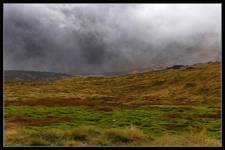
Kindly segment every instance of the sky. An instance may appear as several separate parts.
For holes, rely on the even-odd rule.
[[[156,68],[177,65],[187,65],[212,61],[220,61],[222,56],[221,41],[221,4],[4,4],[3,19],[3,58],[4,70],[26,70],[56,72],[79,75],[88,74],[114,74],[134,71],[149,70]]]

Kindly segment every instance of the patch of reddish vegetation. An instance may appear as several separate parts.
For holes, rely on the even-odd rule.
[[[167,124],[169,125],[164,125],[163,127],[168,130],[174,130],[182,128],[185,128],[189,126],[187,125],[179,125],[171,124]]]
[[[23,100],[19,101],[18,100],[16,101],[7,101],[3,104],[5,104],[5,106],[12,105],[32,105],[30,106],[37,105],[44,105],[48,106],[57,105],[65,106],[69,105],[80,104],[81,102],[81,100],[79,99],[36,99],[32,100],[25,100],[21,101]]]
[[[28,105],[33,106],[37,105],[52,106],[86,106],[94,106],[97,110],[99,107],[100,111],[103,107],[119,108],[124,107],[124,105],[120,103],[117,102],[97,101],[89,99],[81,99],[78,98],[74,99],[37,99],[31,100],[15,101],[11,101],[5,102],[5,106],[14,105]]]
[[[195,117],[202,118],[221,118],[221,115],[216,113],[211,114],[198,115]]]
[[[68,122],[70,119],[68,117],[64,116],[47,116],[46,118],[42,118],[38,119],[31,118],[17,117],[5,118],[4,122],[5,128],[6,128],[17,125],[23,125],[40,126],[45,126],[50,124],[53,123],[64,121]]]
[[[182,125],[172,124],[169,124],[161,126],[165,129],[170,130],[174,130],[178,129],[179,130],[185,128],[191,127],[192,128],[200,129],[201,127],[197,125]]]
[[[189,115],[173,114],[167,114],[163,116],[167,118],[181,119],[196,120],[208,118],[221,118],[221,110],[217,110],[219,111],[215,111],[215,113],[209,114],[203,114]]]

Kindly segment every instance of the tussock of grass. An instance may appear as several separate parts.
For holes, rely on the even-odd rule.
[[[178,147],[184,146],[188,146],[201,147],[205,146],[206,147],[217,147],[221,146],[221,142],[217,139],[209,138],[208,134],[206,130],[202,130],[202,131],[195,133],[197,132],[192,132],[184,134],[178,136],[174,135],[173,136],[169,135],[165,135],[161,137],[156,139],[156,140],[151,143],[152,146],[180,146]]]
[[[22,146],[25,142],[26,144],[26,142],[29,137],[29,135],[25,134],[24,129],[20,127],[15,127],[17,128],[13,128],[5,129],[4,132],[4,144],[6,144],[6,146]]]
[[[133,126],[133,127],[126,128],[120,129],[116,128],[106,129],[97,129],[93,127],[83,126],[85,127],[80,127],[69,130],[65,130],[53,129],[46,132],[42,132],[34,134],[31,134],[25,138],[22,136],[25,134],[23,130],[18,129],[9,131],[12,133],[7,133],[6,141],[13,133],[13,135],[17,134],[17,140],[12,141],[11,145],[20,145],[22,140],[24,145],[29,146],[138,146],[136,145],[143,146],[222,146],[219,140],[209,138],[207,131],[203,130],[199,132],[191,132],[180,135],[164,135],[160,137],[153,137],[148,134],[144,134],[141,130]]]
[[[120,144],[124,145],[131,143],[135,144],[135,145],[140,143],[153,140],[154,139],[149,136],[145,135],[140,129],[133,127],[129,128],[121,129],[109,129],[105,131],[105,135],[109,141],[110,141],[115,144],[120,145]]]
[[[28,143],[29,146],[49,146],[50,144],[51,143],[41,138],[31,138]]]

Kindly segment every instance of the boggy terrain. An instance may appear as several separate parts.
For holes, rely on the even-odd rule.
[[[210,62],[212,63],[197,64],[190,66],[178,66],[150,72],[113,76],[89,76],[69,77],[53,81],[4,81],[4,146],[20,145],[65,146],[152,146],[221,146],[221,64],[218,62]]]

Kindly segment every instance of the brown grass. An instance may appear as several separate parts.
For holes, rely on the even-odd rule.
[[[182,135],[172,135],[174,136],[169,135],[165,135],[161,137],[158,138],[152,142],[151,141],[151,146],[168,146],[181,147],[185,146],[186,147],[220,147],[222,142],[216,139],[209,138],[208,134],[206,130],[202,130],[202,131],[195,133],[197,132],[192,132]]]
[[[93,127],[80,127],[69,130],[51,129],[47,131],[36,134],[26,135],[24,130],[21,128],[13,128],[5,130],[4,143],[8,145],[13,145],[46,146],[186,146],[200,146],[204,147],[213,146],[217,147],[221,146],[221,141],[214,139],[209,138],[207,131],[203,130],[199,132],[193,132],[185,133],[181,135],[164,135],[160,137],[153,137],[147,134],[145,134],[139,129],[135,127],[131,127],[122,129],[117,129],[113,128],[109,129],[97,129]]]
[[[188,105],[197,104],[220,104],[221,98],[221,63],[206,63],[191,66],[192,69],[185,68],[183,69],[167,69],[143,73],[109,77],[105,76],[101,77],[73,77],[51,82],[4,82],[4,102],[5,106],[12,104],[15,105],[24,103],[33,105],[36,103],[40,103],[47,106],[47,102],[41,102],[38,100],[52,100],[59,104],[61,100],[66,100],[68,104],[75,105],[73,101],[81,105],[97,106],[99,104],[108,103],[112,108],[117,107],[122,107],[127,103],[134,107],[142,105],[163,104]],[[25,102],[20,102],[24,100],[28,100]],[[96,105],[91,102],[95,101]],[[31,100],[34,102],[26,102]],[[16,102],[9,102],[14,101]]]

